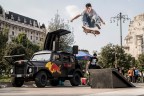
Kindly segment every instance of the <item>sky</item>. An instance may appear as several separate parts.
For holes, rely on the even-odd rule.
[[[111,23],[110,22],[111,17],[113,17],[117,16],[120,12],[124,15],[128,15],[128,16],[132,21],[135,16],[136,16],[144,13],[144,0],[0,0],[0,4],[4,9],[5,10],[14,12],[37,20],[42,24],[43,22],[47,27],[51,20],[55,15],[58,12],[59,13],[61,18],[62,18],[66,21],[64,22],[70,21],[70,19],[74,16],[78,14],[82,13],[85,8],[85,4],[87,3],[91,3],[93,8],[97,13],[103,19],[106,24],[101,26],[100,35],[95,36],[91,34],[87,34],[87,35],[83,32],[82,25],[82,21],[81,17],[73,21],[72,23],[70,22],[70,27],[74,29],[74,37],[75,41],[74,45],[78,45],[80,50],[81,49],[85,49],[89,51],[91,53],[93,53],[93,51],[97,51],[100,52],[102,47],[103,47],[110,43],[120,45],[120,28],[119,24],[117,27],[117,22]],[[124,39],[128,33],[128,26],[130,22],[131,21],[124,21],[126,22],[122,24],[122,29],[123,45],[125,44]]]

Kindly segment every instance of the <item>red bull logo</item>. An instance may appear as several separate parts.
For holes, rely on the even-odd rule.
[[[58,66],[54,63],[50,62],[49,62],[44,66],[50,70],[50,72],[55,73],[56,72],[60,74],[61,74],[60,68],[61,66],[62,65]]]

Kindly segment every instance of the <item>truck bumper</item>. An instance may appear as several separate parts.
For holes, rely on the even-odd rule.
[[[12,77],[25,77],[23,78],[33,77],[33,74],[11,74]]]

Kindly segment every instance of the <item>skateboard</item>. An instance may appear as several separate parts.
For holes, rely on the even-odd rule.
[[[83,28],[85,33],[88,34],[86,33],[91,33],[95,35],[95,36],[100,34],[101,33],[97,30],[99,29],[93,28],[91,28],[84,26],[81,27]]]

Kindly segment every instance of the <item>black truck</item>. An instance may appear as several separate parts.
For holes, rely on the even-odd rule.
[[[70,33],[70,31],[62,29],[59,29],[59,30],[52,32],[48,32],[48,33],[45,40],[44,47],[44,49],[45,50],[34,53],[31,59],[25,59],[23,54],[21,55],[5,56],[5,58],[11,65],[12,63],[12,68],[10,71],[12,78],[12,85],[15,87],[21,87],[24,83],[25,82],[31,81],[35,81],[36,86],[39,87],[44,87],[47,85],[48,79],[51,86],[56,86],[59,84],[59,80],[63,81],[64,82],[66,80],[70,80],[71,85],[73,86],[77,86],[81,84],[81,82],[80,78],[83,77],[83,74],[80,63],[79,65],[75,56],[78,52],[78,46],[75,46],[71,49],[73,49],[73,52],[71,53],[67,52],[59,51],[59,45],[60,37],[69,33]]]

